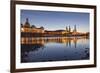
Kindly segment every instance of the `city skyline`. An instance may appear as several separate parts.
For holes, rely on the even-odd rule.
[[[29,18],[29,21],[30,25],[34,25],[39,28],[39,27],[43,26],[46,30],[52,30],[50,31],[55,30],[65,30],[66,26],[69,27],[69,26],[73,29],[74,29],[74,25],[78,26],[77,27],[77,30],[80,32],[89,32],[89,13],[82,13],[76,12],[78,13],[74,12],[63,12],[49,11],[45,11],[31,10],[21,10],[21,22],[23,25],[26,20],[26,18]]]

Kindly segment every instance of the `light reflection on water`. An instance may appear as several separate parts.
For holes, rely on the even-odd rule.
[[[85,37],[42,37],[24,38],[22,36],[21,41],[21,61],[22,63],[33,62],[38,62],[53,61],[62,61],[67,60],[65,61],[70,60],[84,60],[89,59],[89,38]]]

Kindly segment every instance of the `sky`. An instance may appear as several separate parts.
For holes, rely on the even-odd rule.
[[[87,13],[84,13],[80,12],[82,13],[76,12],[62,12],[58,11],[60,12],[56,11],[46,11],[32,10],[21,10],[21,23],[24,24],[26,20],[27,17],[29,20],[30,25],[34,25],[38,28],[42,26],[43,26],[45,30],[65,30],[67,25],[68,28],[70,26],[72,30],[74,29],[74,25],[76,25],[77,31],[82,32],[89,32],[89,23],[90,25],[89,20],[89,15],[91,14]]]

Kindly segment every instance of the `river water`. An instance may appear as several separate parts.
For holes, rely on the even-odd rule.
[[[83,37],[30,37],[32,38],[26,37],[27,38],[23,37],[21,39],[21,63],[39,62],[57,61],[64,61],[79,60],[85,60],[89,59],[89,49],[90,49],[89,45],[90,41],[89,43],[89,38]]]

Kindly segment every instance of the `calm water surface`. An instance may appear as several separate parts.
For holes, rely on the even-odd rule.
[[[23,38],[22,36],[21,41],[21,61],[22,63],[33,62],[39,62],[54,61],[62,61],[66,60],[64,61],[71,60],[84,60],[89,59],[89,39],[85,37],[43,37],[33,38],[35,37],[31,38]]]

